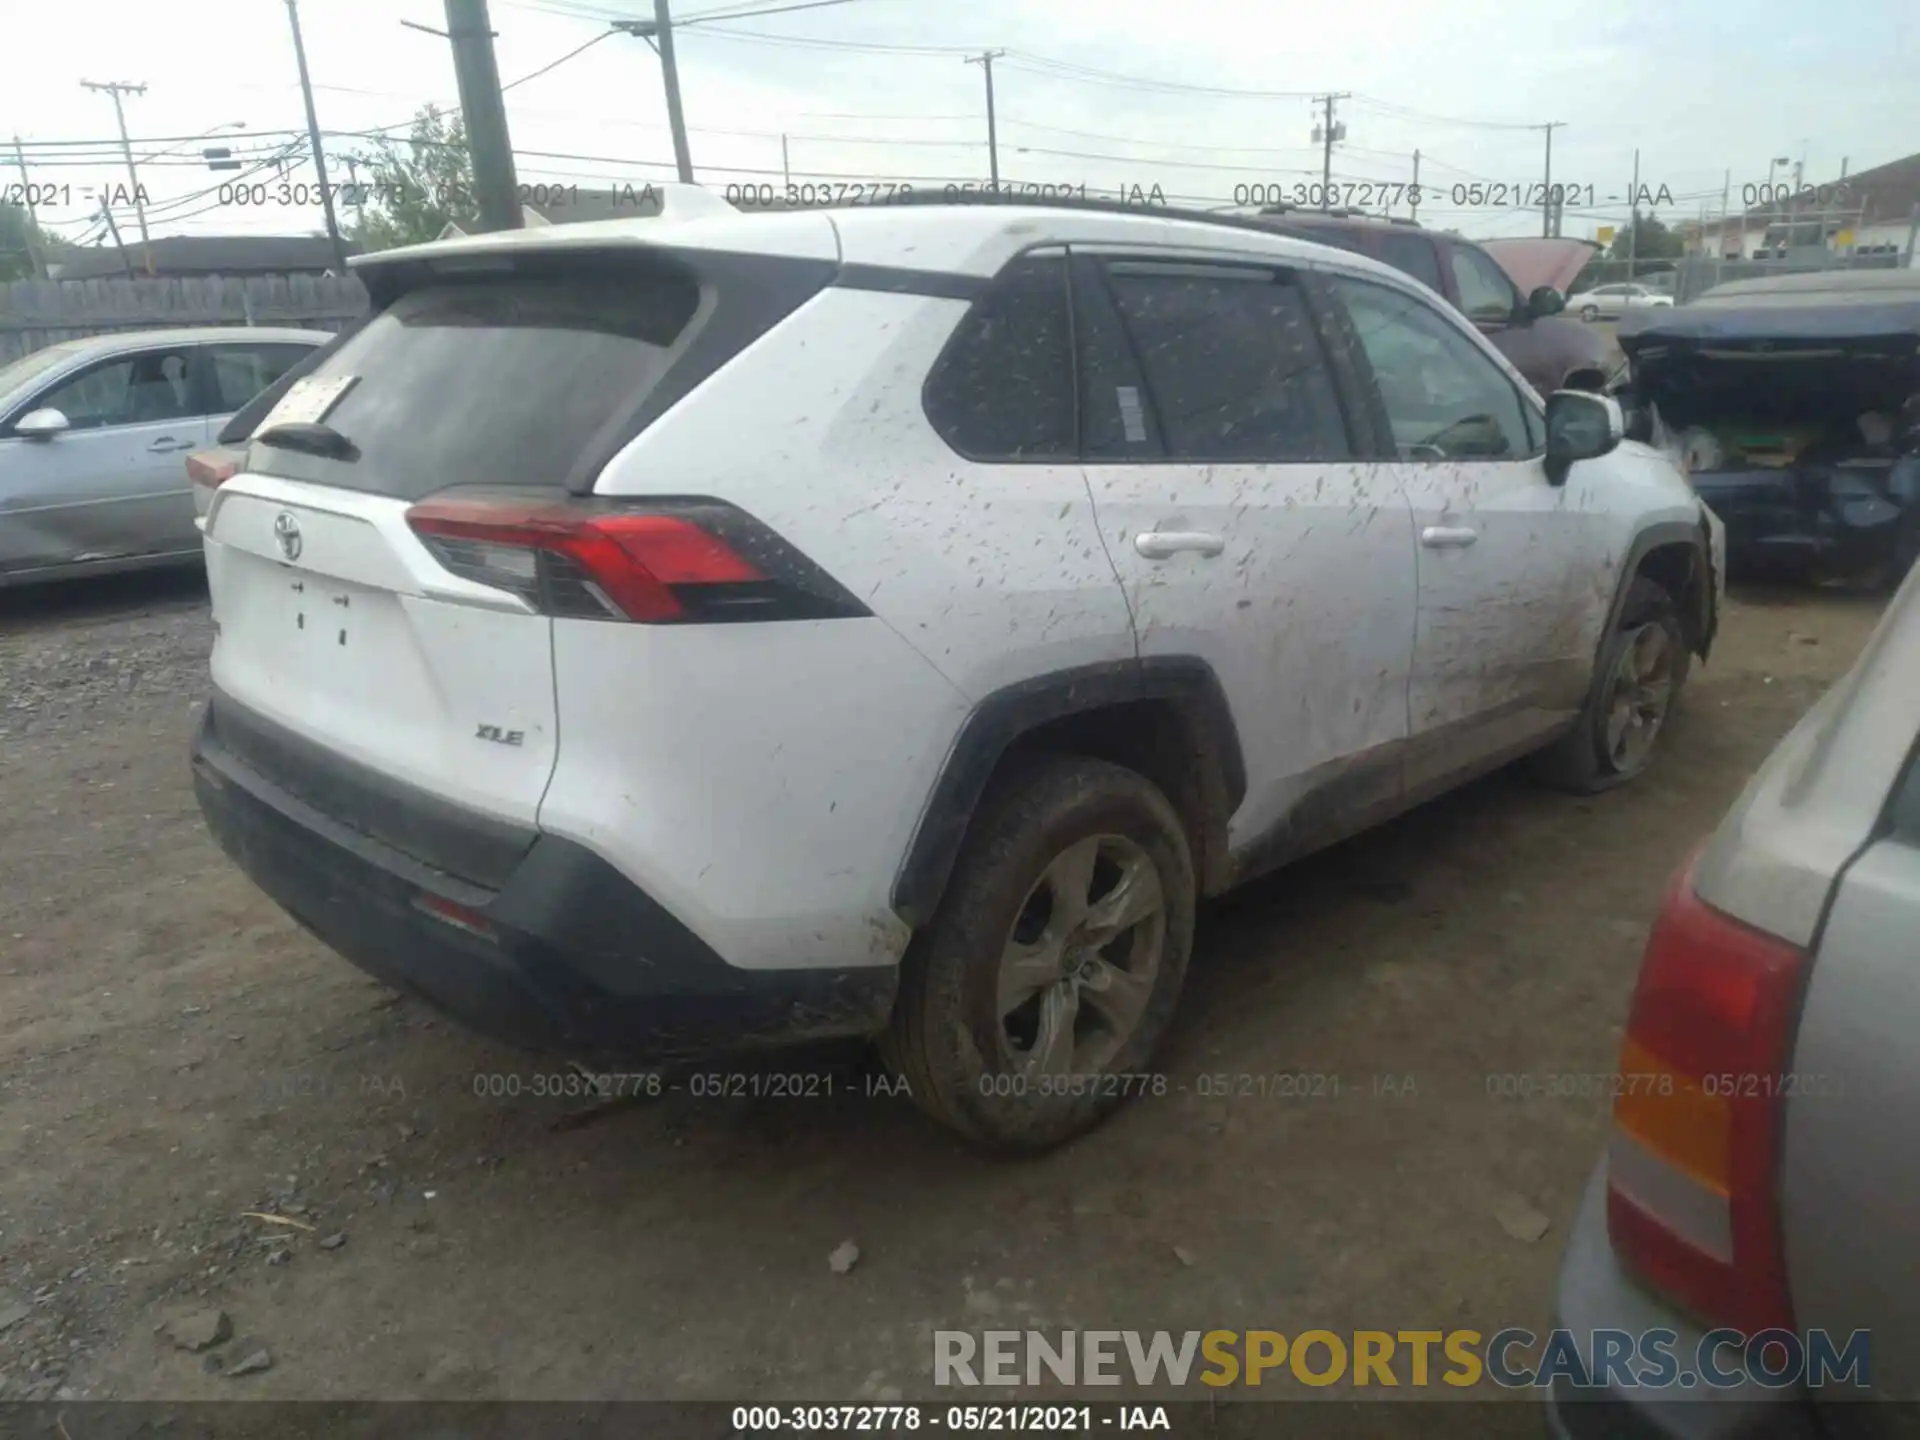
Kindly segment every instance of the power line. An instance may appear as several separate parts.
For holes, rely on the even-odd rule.
[[[767,34],[763,32],[739,30],[718,24],[710,24],[704,29],[703,37],[720,37],[799,48],[823,49],[881,54],[965,57],[978,52],[959,46],[936,46],[847,41],[812,37]]]
[[[501,86],[503,93],[544,75],[615,34],[620,32],[609,30],[596,35],[581,45],[563,55],[546,65]]]
[[[1405,118],[1417,119],[1427,123],[1501,130],[1537,130],[1539,125],[1516,122],[1496,122],[1435,115],[1373,98],[1362,94],[1351,97],[1357,106]]]
[[[714,20],[734,19],[786,13],[832,7],[852,3],[861,3],[861,0],[796,0],[796,3],[718,11],[702,12],[673,21],[677,28]]]
[[[1157,92],[1199,94],[1220,97],[1270,99],[1318,99],[1312,92],[1261,90],[1201,85],[1118,74],[1060,61],[1021,50],[1012,50],[1008,52],[1010,65],[1061,78]]]

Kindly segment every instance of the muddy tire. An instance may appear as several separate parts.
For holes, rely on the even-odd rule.
[[[1137,773],[1103,761],[1056,755],[1022,763],[1001,777],[982,800],[941,904],[908,949],[891,1023],[879,1042],[883,1059],[926,1112],[986,1149],[1033,1154],[1059,1145],[1094,1127],[1131,1094],[1154,1093],[1148,1065],[1175,1009],[1192,945],[1196,887],[1190,850],[1178,816],[1161,791]]]
[[[1618,622],[1603,644],[1590,697],[1573,729],[1533,760],[1534,773],[1547,784],[1576,793],[1596,793],[1630,781],[1646,769],[1678,703],[1688,675],[1691,656],[1672,596],[1657,582],[1641,577],[1633,580]]]

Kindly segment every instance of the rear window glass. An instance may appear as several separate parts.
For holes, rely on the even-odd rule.
[[[1385,262],[1441,294],[1445,293],[1438,259],[1433,243],[1423,235],[1388,232],[1380,237],[1381,257]]]
[[[1014,261],[984,292],[961,321],[925,385],[924,406],[935,429],[959,454],[980,461],[1063,459],[1075,455],[1073,371],[1065,260],[1031,256]]]
[[[313,375],[358,377],[324,419],[356,447],[359,458],[342,462],[270,445],[255,454],[255,468],[327,484],[415,499],[450,485],[558,485],[605,429],[623,423],[667,372],[673,345],[698,307],[699,291],[692,279],[677,274],[512,277],[437,285],[405,293],[316,368]]]

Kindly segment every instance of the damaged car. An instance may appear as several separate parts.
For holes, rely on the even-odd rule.
[[[1846,271],[1798,274],[1726,283],[1677,308],[1628,312],[1617,340],[1629,363],[1621,398],[1633,416],[1636,433],[1667,452],[1726,526],[1730,574],[1737,579],[1833,579],[1874,587],[1897,583],[1920,555],[1920,272]]]

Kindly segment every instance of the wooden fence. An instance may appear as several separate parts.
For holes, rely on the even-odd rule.
[[[337,331],[366,308],[367,294],[357,276],[299,275],[151,277],[74,280],[26,280],[0,284],[0,366],[58,341],[133,330],[222,325],[276,325]]]

